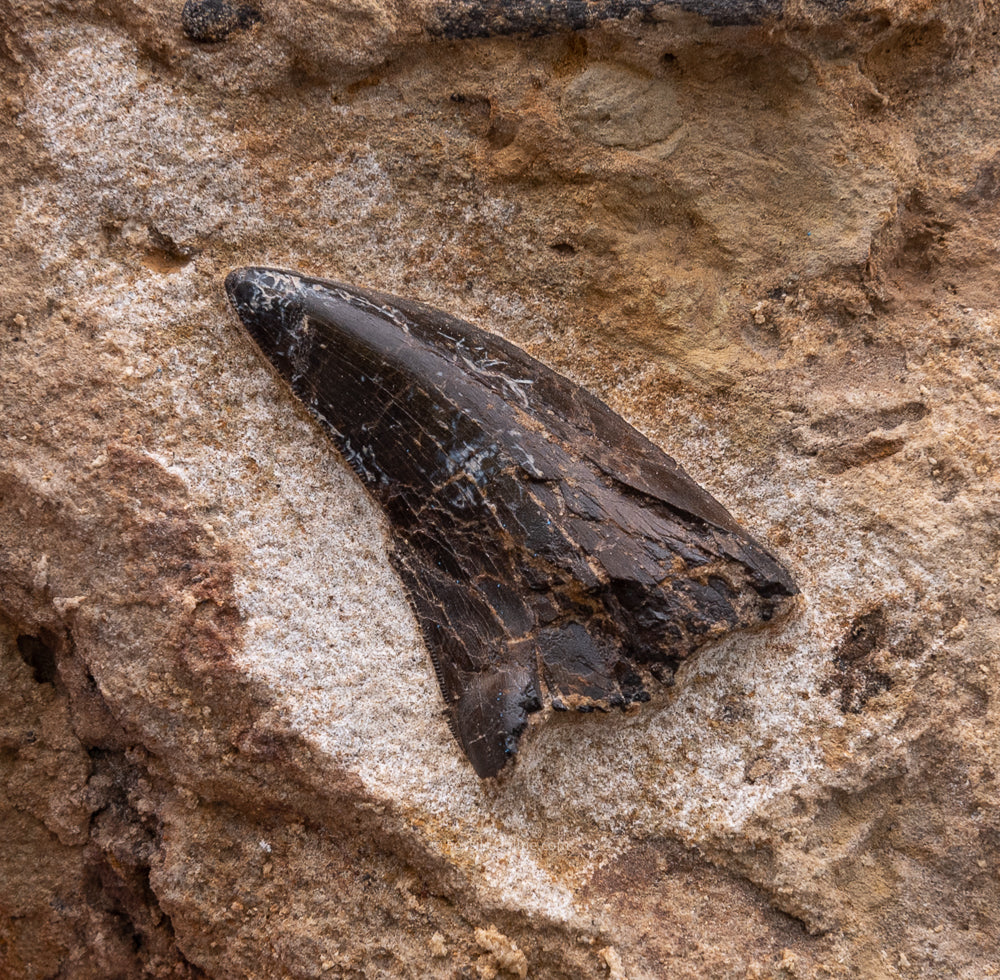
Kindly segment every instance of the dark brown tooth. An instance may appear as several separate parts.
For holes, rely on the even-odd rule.
[[[592,395],[504,340],[425,305],[325,280],[270,268],[234,270],[225,281],[230,301],[258,346],[328,434],[388,516],[394,542],[393,563],[405,584],[438,677],[452,730],[480,777],[496,776],[515,752],[530,715],[546,706],[585,712],[642,703],[652,678],[669,682],[677,663],[720,634],[770,621],[797,591],[789,573],[674,461]]]

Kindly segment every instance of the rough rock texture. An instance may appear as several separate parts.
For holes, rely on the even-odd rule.
[[[206,46],[184,36],[179,2],[0,0],[0,255],[0,977],[923,977],[996,975],[1000,922],[998,743],[1000,569],[998,236],[1000,231],[998,12],[972,0],[790,4],[760,24],[722,26],[675,8],[536,38],[433,39],[437,2],[273,0],[253,27]],[[781,628],[724,642],[703,653],[639,714],[557,718],[535,732],[509,776],[480,783],[449,736],[426,652],[386,554],[386,527],[352,475],[254,355],[226,308],[220,282],[228,268],[251,263],[294,267],[425,300],[506,336],[593,390],[661,445],[791,566],[804,596]]]

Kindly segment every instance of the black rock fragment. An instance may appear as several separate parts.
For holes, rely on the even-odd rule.
[[[181,22],[185,33],[191,40],[202,43],[221,42],[235,30],[248,28],[260,21],[262,16],[259,7],[254,4],[229,2],[231,0],[186,0],[181,15]]]

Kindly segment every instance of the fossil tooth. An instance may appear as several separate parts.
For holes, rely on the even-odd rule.
[[[500,338],[425,305],[318,278],[275,269],[249,268],[232,271],[225,282],[230,302],[257,345],[329,435],[387,515],[394,543],[392,560],[407,590],[437,674],[453,733],[480,777],[496,776],[515,753],[530,716],[547,705],[559,710],[605,710],[647,700],[650,677],[669,681],[678,662],[721,634],[770,620],[797,590],[788,572],[671,459],[595,397]]]

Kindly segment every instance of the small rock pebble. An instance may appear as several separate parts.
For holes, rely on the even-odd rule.
[[[229,2],[231,0],[186,0],[181,15],[182,26],[187,36],[194,41],[205,43],[222,41],[235,30],[248,28],[261,20],[261,11],[255,4]]]

